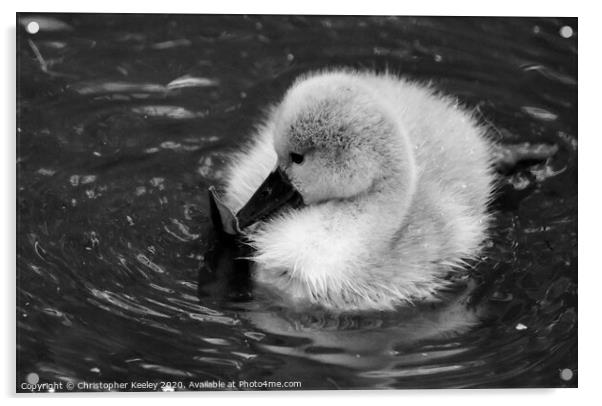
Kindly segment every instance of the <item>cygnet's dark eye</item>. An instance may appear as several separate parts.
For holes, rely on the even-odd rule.
[[[291,161],[296,164],[300,164],[303,162],[304,158],[304,156],[300,154],[292,152],[290,154]]]

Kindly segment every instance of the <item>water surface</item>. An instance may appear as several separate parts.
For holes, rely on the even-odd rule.
[[[182,382],[223,381],[300,381],[304,389],[577,386],[577,19],[523,19],[467,18],[139,15],[44,15],[37,35],[25,32],[28,15],[21,15],[18,29],[17,164],[17,391],[33,372],[41,382]],[[549,159],[524,162],[501,173],[493,236],[482,259],[442,305],[407,308],[395,313],[375,313],[335,317],[324,312],[299,313],[275,304],[269,293],[252,288],[242,268],[215,241],[208,218],[207,186],[221,182],[226,156],[246,140],[267,104],[276,102],[293,79],[302,72],[331,65],[393,71],[418,80],[429,81],[476,111],[500,144],[537,143],[559,148]]]

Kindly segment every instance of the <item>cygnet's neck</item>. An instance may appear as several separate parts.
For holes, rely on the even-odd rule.
[[[376,179],[370,191],[362,199],[369,212],[375,211],[375,227],[379,227],[381,232],[396,233],[405,221],[408,213],[414,201],[417,185],[418,172],[414,155],[414,148],[404,124],[395,110],[372,89],[363,89],[370,94],[372,100],[378,107],[385,123],[381,128],[383,142],[375,146],[376,152],[381,158],[381,173]]]
[[[380,216],[379,226],[396,232],[404,221],[414,200],[417,182],[417,169],[414,157],[414,149],[406,132],[401,123],[390,116],[393,126],[393,132],[391,136],[389,145],[384,145],[380,152],[384,159],[382,165],[382,175],[375,182],[371,191],[367,195],[366,204],[379,210]]]
[[[398,145],[393,146],[386,151],[381,152],[386,159],[382,171],[382,176],[378,177],[370,189],[363,193],[352,198],[341,202],[351,212],[357,213],[381,237],[390,238],[397,232],[404,223],[415,198],[417,173],[412,149],[407,138],[402,135]]]

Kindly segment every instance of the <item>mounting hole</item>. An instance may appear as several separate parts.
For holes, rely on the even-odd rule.
[[[574,33],[572,27],[568,26],[564,26],[560,28],[559,33],[563,38],[568,38],[572,37]]]
[[[30,384],[34,385],[38,383],[39,381],[39,376],[37,373],[31,372],[33,373],[29,373],[26,377],[27,382]]]
[[[38,32],[39,32],[40,27],[38,23],[34,21],[32,21],[28,23],[26,27],[26,31],[31,34],[35,34]]]
[[[560,371],[560,376],[562,380],[566,381],[570,381],[573,377],[573,372],[571,369],[565,368]]]

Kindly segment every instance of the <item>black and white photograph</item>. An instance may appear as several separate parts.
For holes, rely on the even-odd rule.
[[[103,393],[108,392],[341,391],[352,390],[578,388],[579,384],[578,344],[578,16],[515,16],[299,14],[95,13],[93,12],[16,12],[16,137],[16,180],[15,293],[15,394]]]

